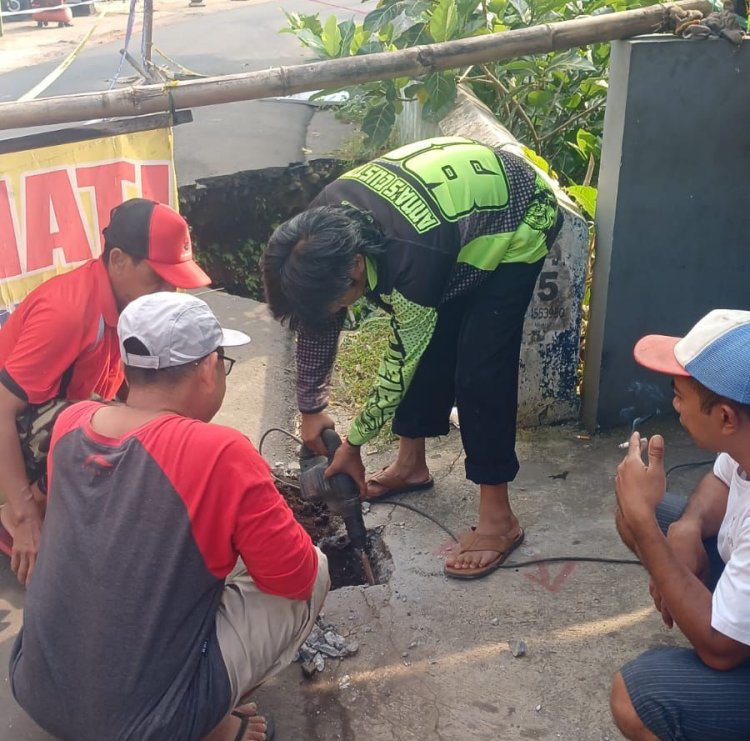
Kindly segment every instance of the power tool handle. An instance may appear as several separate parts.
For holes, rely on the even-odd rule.
[[[340,446],[342,442],[340,437],[334,429],[330,428],[325,428],[321,434],[321,438],[326,448],[329,459],[332,458],[336,451]]]

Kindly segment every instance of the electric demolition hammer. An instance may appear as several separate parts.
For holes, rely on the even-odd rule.
[[[348,474],[338,473],[327,479],[324,474],[341,442],[339,435],[332,429],[324,429],[321,436],[327,451],[327,456],[319,455],[302,444],[300,451],[300,490],[303,498],[312,501],[323,501],[331,512],[342,517],[350,541],[355,548],[363,553],[366,553],[367,537],[358,488],[355,482]]]

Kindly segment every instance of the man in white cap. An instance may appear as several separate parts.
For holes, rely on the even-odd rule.
[[[250,342],[245,334],[221,328],[207,304],[191,295],[160,292],[134,300],[122,311],[117,328],[129,391],[125,405],[107,405],[92,400],[71,406],[60,415],[54,429],[49,459],[49,503],[37,566],[27,594],[23,627],[12,652],[10,678],[14,697],[39,725],[56,737],[84,741],[108,739],[158,740],[265,741],[273,732],[252,706],[240,704],[251,690],[290,663],[318,615],[330,584],[325,556],[316,549],[273,484],[269,469],[247,438],[234,429],[209,423],[221,406],[233,360],[225,355],[225,348]]]
[[[637,553],[651,577],[651,593],[667,627],[678,626],[693,648],[663,647],[650,650],[624,666],[614,677],[611,700],[614,719],[625,737],[639,740],[670,739],[731,741],[750,738],[750,502],[750,371],[750,311],[714,310],[698,322],[684,338],[651,335],[641,339],[634,348],[635,360],[645,367],[673,376],[674,406],[685,429],[698,446],[719,453],[711,473],[703,478],[689,500],[665,492],[664,439],[657,434],[648,441],[648,463],[644,466],[638,432],[631,437],[628,454],[616,470],[617,528],[626,544]]]

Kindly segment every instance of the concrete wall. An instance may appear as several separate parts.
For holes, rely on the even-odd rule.
[[[747,254],[750,226],[747,171],[750,164],[750,45],[735,48],[725,41],[689,41],[657,36],[613,43],[597,211],[597,250],[587,344],[583,407],[584,423],[591,429],[629,423],[637,416],[670,409],[669,379],[639,368],[632,359],[632,347],[640,336],[650,333],[681,335],[712,307],[750,308],[750,265]]]
[[[564,209],[564,225],[543,268],[532,302],[527,313],[520,365],[518,420],[522,426],[532,426],[576,419],[579,413],[576,372],[579,359],[581,312],[587,258],[588,234],[586,222],[556,182],[550,180]],[[440,123],[441,134],[467,136],[489,145],[522,154],[521,146],[507,129],[500,124],[488,108],[472,95],[462,90],[453,111]]]

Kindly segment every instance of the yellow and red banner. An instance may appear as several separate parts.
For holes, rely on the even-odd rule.
[[[158,129],[45,147],[0,155],[0,325],[6,314],[40,283],[100,254],[103,247],[102,229],[108,224],[111,210],[123,201],[133,197],[150,198],[176,207],[177,193],[171,129]]]

